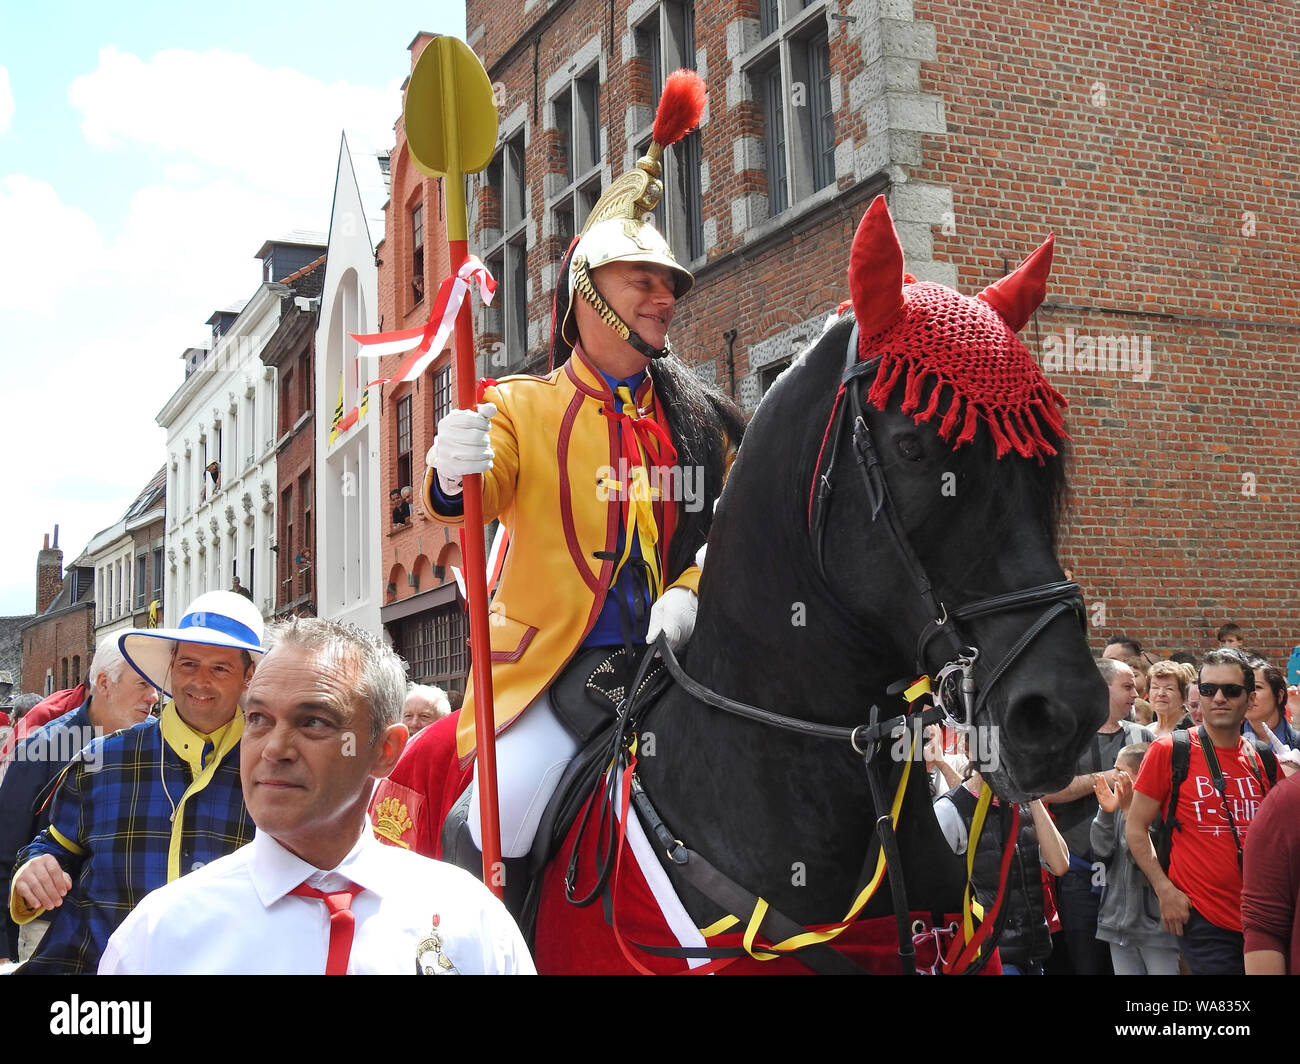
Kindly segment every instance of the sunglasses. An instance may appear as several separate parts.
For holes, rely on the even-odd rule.
[[[1223,683],[1199,682],[1197,686],[1202,697],[1209,699],[1214,698],[1218,691],[1222,690],[1226,698],[1234,699],[1239,697],[1248,690],[1244,685],[1235,683]]]

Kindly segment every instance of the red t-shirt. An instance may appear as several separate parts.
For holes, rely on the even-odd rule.
[[[1205,918],[1221,928],[1241,932],[1241,907],[1242,878],[1229,819],[1223,808],[1226,801],[1243,844],[1269,784],[1257,756],[1253,767],[1243,745],[1227,749],[1214,747],[1225,781],[1225,798],[1221,801],[1214,787],[1196,730],[1191,730],[1189,771],[1180,788],[1176,815],[1182,826],[1174,835],[1168,874],[1171,881],[1188,896],[1192,906]],[[1171,789],[1172,734],[1155,739],[1144,757],[1134,789],[1160,802],[1162,819],[1166,814]]]

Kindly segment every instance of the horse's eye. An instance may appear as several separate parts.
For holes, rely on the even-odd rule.
[[[899,437],[897,441],[897,448],[900,455],[905,459],[911,461],[920,461],[924,456],[924,450],[919,436],[909,433]]]

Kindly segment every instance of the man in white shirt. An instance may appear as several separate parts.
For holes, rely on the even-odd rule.
[[[240,766],[245,802],[258,830],[252,843],[148,895],[109,939],[99,974],[509,974],[535,971],[526,947],[507,911],[480,882],[461,870],[378,842],[365,815],[374,780],[390,773],[405,746],[408,731],[399,723],[406,687],[400,659],[377,639],[356,629],[317,619],[295,619],[270,632],[270,647],[247,690]]]

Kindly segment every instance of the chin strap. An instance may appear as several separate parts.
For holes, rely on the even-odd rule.
[[[644,357],[654,359],[666,357],[673,350],[666,336],[664,348],[656,348],[649,344],[627,325],[602,296],[590,273],[585,255],[575,255],[572,265],[575,290],[594,308],[603,322]]]

